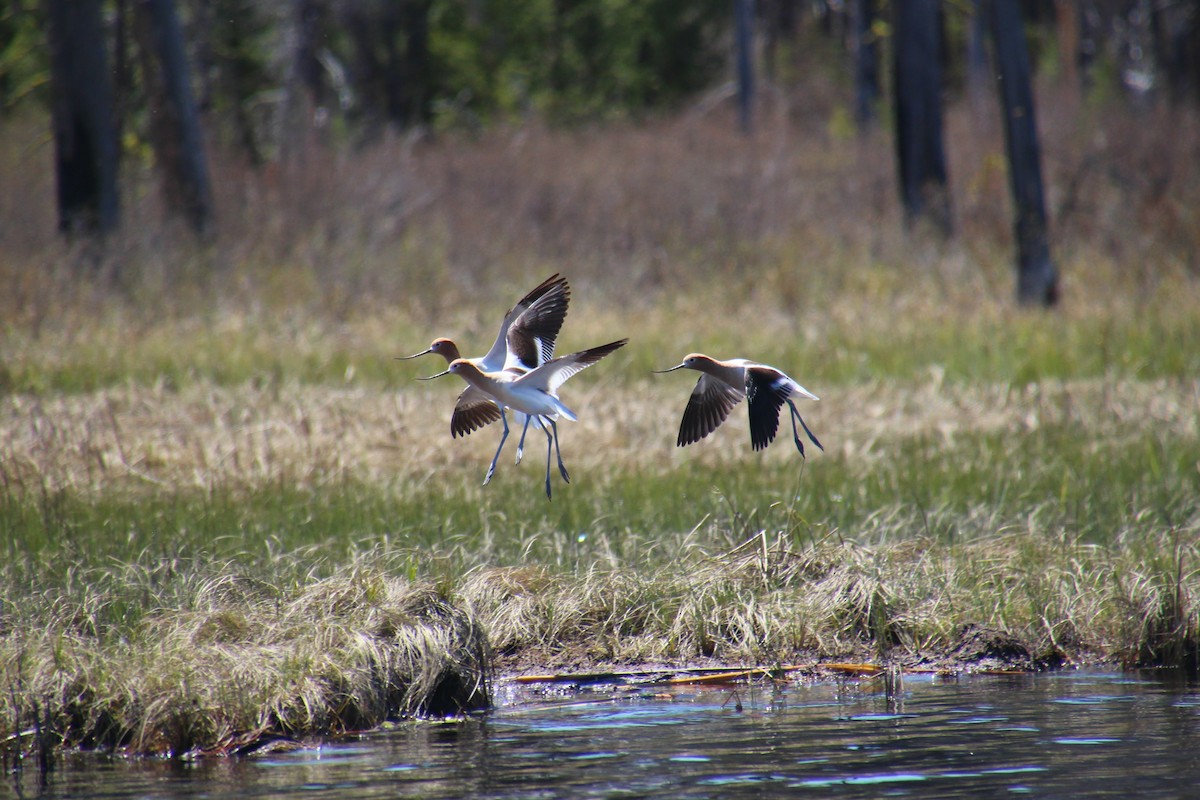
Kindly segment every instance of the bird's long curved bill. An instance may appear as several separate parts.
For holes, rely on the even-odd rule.
[[[394,357],[394,360],[410,360],[433,352],[432,348],[430,348],[413,355],[407,356],[398,357]]]
[[[423,377],[419,377],[416,379],[423,381],[427,381],[435,379],[450,374],[450,370],[448,369],[444,371],[431,376]]]
[[[652,370],[653,373],[658,374],[663,374],[671,372],[685,367],[686,365],[682,363],[678,365],[668,369],[662,370]]]

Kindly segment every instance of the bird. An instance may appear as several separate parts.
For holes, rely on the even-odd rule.
[[[555,273],[525,295],[506,313],[493,346],[484,356],[467,360],[475,364],[484,372],[509,372],[521,374],[553,358],[555,343],[567,312],[570,298],[570,284],[559,273]],[[503,434],[483,482],[486,486],[493,477],[499,457],[510,431],[503,405],[470,384],[457,398],[451,418],[451,438],[463,437],[499,419],[503,424]],[[440,355],[449,363],[462,358],[457,344],[448,338],[440,337],[433,340],[428,349],[397,360],[410,360],[429,354]],[[524,416],[522,434],[518,443],[516,463],[520,463],[530,419],[523,414],[514,414],[515,418]]]
[[[705,438],[726,420],[730,412],[744,397],[748,398],[750,435],[753,451],[765,449],[774,439],[778,429],[780,409],[785,402],[790,408],[794,440],[801,457],[806,454],[796,426],[797,420],[813,444],[823,451],[823,446],[804,422],[791,397],[797,396],[816,401],[820,399],[778,368],[741,358],[719,360],[700,353],[690,353],[676,367],[653,371],[662,374],[685,368],[702,372],[683,413],[676,446],[683,447]]]
[[[552,498],[551,473],[551,455],[557,455],[558,468],[565,483],[570,483],[570,478],[561,455],[556,422],[560,416],[571,421],[577,421],[577,415],[558,398],[558,390],[567,379],[627,344],[627,338],[552,359],[522,374],[507,370],[496,372],[482,371],[477,363],[466,359],[456,359],[450,363],[447,370],[422,380],[431,380],[449,374],[457,375],[493,399],[496,403],[520,412],[539,422],[547,437],[547,454],[545,488],[548,500]]]

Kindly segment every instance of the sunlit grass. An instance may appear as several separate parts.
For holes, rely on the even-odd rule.
[[[51,170],[22,157],[24,197],[1,196],[9,226],[0,273],[0,735],[28,727],[43,710],[69,743],[124,745],[155,752],[237,747],[257,735],[331,733],[418,709],[437,676],[471,690],[494,646],[507,669],[593,662],[782,661],[848,656],[967,667],[995,640],[1023,667],[1078,663],[1197,665],[1200,585],[1200,288],[1194,261],[1200,230],[1187,216],[1158,210],[1195,208],[1196,172],[1183,135],[1141,138],[1106,118],[1109,153],[1048,151],[1047,174],[1071,181],[1087,159],[1170,159],[1162,192],[1130,191],[1099,169],[1082,175],[1075,214],[1055,222],[1064,304],[1052,312],[1015,309],[1005,185],[977,136],[952,136],[962,233],[950,243],[905,236],[892,203],[889,150],[879,134],[860,141],[827,141],[780,116],[750,143],[711,119],[567,135],[535,128],[413,148],[388,141],[355,156],[315,151],[307,169],[245,175],[216,159],[226,215],[218,242],[194,244],[157,222],[152,202],[135,195],[127,231],[101,248],[59,241],[47,213]],[[553,474],[554,500],[544,496],[545,438],[533,430],[518,468],[512,438],[491,485],[480,485],[499,430],[451,441],[446,428],[459,383],[414,381],[441,368],[439,360],[395,361],[448,334],[473,355],[487,350],[502,312],[528,287],[559,270],[575,292],[558,350],[564,353],[627,335],[630,345],[563,388],[580,421],[559,426],[571,484]],[[765,453],[750,452],[743,406],[707,440],[682,450],[673,441],[695,375],[650,375],[695,350],[777,364],[823,398],[801,409],[827,449],[799,458],[787,432]]]
[[[723,357],[758,353],[820,387],[876,380],[914,381],[935,368],[950,381],[1023,384],[1052,379],[1076,379],[1118,375],[1142,381],[1199,374],[1200,290],[1191,277],[1168,274],[1149,296],[1120,275],[1081,276],[1063,311],[1051,316],[1012,309],[1006,292],[971,279],[951,290],[927,275],[889,276],[890,265],[833,264],[829,270],[851,270],[867,282],[840,286],[828,276],[804,278],[812,287],[796,307],[786,304],[786,295],[765,296],[757,278],[727,276],[711,287],[711,267],[697,267],[697,282],[674,291],[652,290],[633,300],[589,284],[586,272],[577,283],[574,304],[559,346],[564,353],[621,335],[632,339],[630,368],[614,377],[629,383],[695,349]],[[117,310],[35,335],[14,326],[3,332],[7,352],[0,368],[0,389],[20,393],[87,392],[130,383],[181,387],[200,382],[232,387],[245,382],[265,384],[287,380],[313,384],[401,387],[423,368],[393,359],[423,349],[434,336],[452,333],[469,352],[485,352],[495,334],[495,318],[522,289],[504,282],[504,295],[486,291],[494,284],[482,283],[459,309],[448,308],[427,320],[422,310],[372,308],[341,322],[319,311],[258,309],[220,303],[204,314],[137,317],[132,310]],[[773,264],[769,276],[782,280],[784,264]],[[754,326],[739,322],[753,308]],[[437,287],[426,287],[421,296],[431,297]],[[680,325],[678,320],[699,320],[702,324]]]
[[[273,569],[236,562],[189,558],[140,558],[96,568],[70,567],[53,585],[27,584],[20,603],[4,603],[5,634],[0,653],[10,691],[0,698],[0,718],[9,729],[20,733],[44,705],[54,734],[67,744],[176,756],[240,752],[281,736],[303,737],[373,727],[398,714],[455,714],[489,705],[489,647],[477,622],[431,584],[407,580],[377,560],[348,559],[325,576],[313,575],[305,559],[282,554],[271,561]]]

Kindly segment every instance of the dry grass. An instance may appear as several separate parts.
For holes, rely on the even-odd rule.
[[[501,659],[519,669],[586,665],[590,663],[678,663],[710,658],[722,663],[791,663],[849,656],[952,669],[978,667],[981,660],[1028,668],[1104,662],[1129,666],[1163,664],[1161,649],[1169,638],[1179,651],[1170,663],[1194,665],[1198,654],[1196,598],[1200,596],[1200,556],[1194,526],[1151,542],[1137,535],[1120,547],[1104,548],[1044,530],[1014,531],[955,547],[918,537],[901,543],[868,546],[829,538],[794,550],[785,537],[763,531],[727,553],[687,559],[690,568],[624,569],[563,578],[530,568],[480,570],[467,578],[458,591],[482,620]],[[992,640],[979,644],[979,630],[991,631]],[[1171,636],[1159,627],[1166,620]]]
[[[476,619],[431,586],[400,579],[366,558],[338,569],[333,575],[280,585],[247,573],[237,564],[152,563],[79,573],[67,586],[35,592],[3,607],[0,662],[8,689],[0,700],[0,715],[6,730],[22,730],[39,702],[65,745],[128,749],[133,752],[179,755],[253,748],[274,737],[306,737],[374,727],[396,715],[447,715],[485,708],[490,704],[488,642]]]
[[[386,139],[355,153],[313,144],[296,161],[253,171],[221,152],[213,156],[221,236],[199,245],[161,218],[150,174],[131,173],[124,188],[125,230],[102,246],[57,239],[45,120],[0,122],[0,521],[7,527],[0,613],[0,732],[50,727],[68,742],[177,753],[250,746],[270,735],[310,735],[372,725],[391,715],[485,704],[488,643],[509,666],[648,661],[779,661],[847,655],[958,665],[990,658],[1033,666],[1075,661],[1196,666],[1200,514],[1200,280],[1200,164],[1196,113],[1074,106],[1055,86],[1042,87],[1040,108],[1053,239],[1066,303],[1051,316],[1013,309],[1010,212],[999,125],[958,106],[949,111],[950,170],[959,237],[940,243],[901,230],[887,134],[839,135],[835,95],[771,97],[754,138],[740,138],[724,107],[702,105],[678,117],[561,132],[534,125],[464,137]],[[477,486],[496,441],[492,431],[451,442],[446,430],[455,383],[414,384],[435,366],[393,362],[447,333],[482,353],[508,300],[556,270],[570,277],[576,295],[560,351],[630,335],[631,345],[563,390],[582,420],[561,431],[574,482],[547,504],[539,492],[543,442],[534,435],[520,471],[506,463],[486,491]],[[748,453],[743,412],[700,446],[672,447],[691,380],[647,374],[692,350],[759,357],[785,368],[825,399],[804,411],[828,450],[801,464],[785,440],[759,456]]]
[[[110,493],[285,485],[315,487],[350,480],[414,493],[432,484],[474,484],[498,441],[499,425],[454,442],[447,437],[449,413],[460,385],[447,379],[432,388],[410,385],[397,391],[285,384],[273,387],[192,385],[181,390],[133,386],[77,395],[0,397],[0,446],[6,454],[0,480],[10,492],[70,491],[92,497]],[[958,437],[986,434],[1025,435],[1047,427],[1073,426],[1079,434],[1118,447],[1133,446],[1149,433],[1187,440],[1200,438],[1200,384],[1175,380],[1136,381],[1120,378],[1043,382],[1022,387],[950,384],[937,373],[916,384],[875,383],[839,388],[824,402],[807,405],[806,414],[828,451],[868,470],[876,460],[894,458],[896,443],[924,436],[952,449]],[[694,380],[650,377],[631,383],[620,382],[596,369],[572,384],[564,395],[582,415],[578,423],[561,426],[567,464],[585,474],[741,464],[747,460],[744,409],[736,410],[731,421],[698,447],[675,449],[673,436]],[[771,469],[795,462],[795,452],[778,444],[755,459]],[[528,439],[526,457],[533,464],[543,463],[545,440],[536,430]],[[619,356],[610,369],[622,369]]]
[[[908,238],[902,231],[894,186],[892,146],[885,131],[843,138],[829,125],[838,107],[780,93],[769,96],[755,137],[743,138],[723,110],[564,132],[534,125],[490,131],[476,138],[386,139],[362,151],[343,152],[313,144],[295,161],[255,171],[225,154],[213,155],[222,236],[213,244],[197,248],[162,220],[151,177],[133,170],[125,195],[126,232],[98,252],[56,241],[49,144],[38,121],[6,121],[5,190],[0,192],[0,216],[6,220],[5,257],[0,268],[7,325],[53,335],[117,311],[133,326],[231,308],[285,310],[310,318],[348,322],[398,309],[421,327],[442,319],[461,300],[490,326],[493,313],[480,299],[501,288],[504,297],[556,269],[615,304],[643,309],[715,279],[734,302],[768,299],[786,313],[842,315],[830,302],[867,321],[855,294],[879,292],[892,301],[883,316],[893,318],[996,298],[1007,308],[1012,294],[1011,216],[999,123],[991,116],[976,118],[966,104],[949,109],[947,143],[960,238],[945,246]],[[1188,109],[1142,111],[1078,105],[1057,85],[1040,90],[1046,181],[1056,257],[1063,269],[1066,307],[1126,300],[1152,301],[1163,281],[1200,272],[1200,225],[1189,211],[1197,206],[1196,114]],[[929,282],[916,292],[898,291],[911,281]],[[98,282],[79,279],[95,264]],[[880,271],[880,267],[896,278],[879,286]],[[1098,277],[1110,292],[1093,292]]]

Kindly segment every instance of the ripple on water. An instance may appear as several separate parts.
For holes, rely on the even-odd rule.
[[[1016,681],[978,677],[953,682],[907,681],[904,697],[888,699],[871,681],[793,684],[778,688],[741,689],[743,712],[728,707],[729,689],[692,689],[672,695],[562,693],[550,701],[547,694],[512,692],[497,711],[454,724],[404,723],[391,729],[262,758],[202,760],[183,770],[165,762],[126,762],[78,756],[54,772],[45,799],[96,795],[115,800],[235,796],[242,800],[315,792],[324,798],[469,797],[486,799],[604,797],[694,798],[792,793],[811,797],[872,798],[882,794],[926,798],[1031,793],[1055,797],[1105,792],[1113,796],[1170,796],[1173,785],[1200,785],[1200,695],[1195,686],[1126,680],[1119,676],[1038,676]]]

